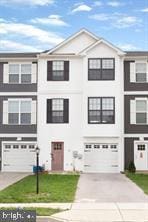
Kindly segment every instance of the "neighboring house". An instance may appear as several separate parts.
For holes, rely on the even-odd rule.
[[[129,166],[130,161],[134,161],[138,170],[148,170],[148,52],[124,52],[115,46],[103,39],[97,37],[88,31],[83,29],[60,44],[51,50],[42,53],[0,54],[0,109],[0,130],[1,152],[1,161],[2,171],[31,171],[32,167],[35,163],[35,142],[40,148],[40,165],[44,164],[45,169],[56,171],[71,171],[75,170],[87,172],[120,172]],[[36,110],[36,99],[37,101],[37,113]],[[36,112],[37,114],[37,126],[36,123]]]
[[[34,151],[37,138],[36,108],[37,94],[37,62],[36,53],[1,53],[0,56],[0,133],[1,167],[1,171],[32,171],[32,165],[35,164],[35,160]]]

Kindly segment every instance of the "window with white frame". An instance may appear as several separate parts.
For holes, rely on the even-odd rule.
[[[136,62],[135,65],[136,78],[136,82],[139,83],[144,83],[148,81],[147,78],[147,71],[148,73],[147,68],[147,63],[145,62],[146,63],[142,62]]]
[[[148,104],[148,100],[136,100],[136,124],[147,124],[148,114],[148,109],[147,111]]]
[[[8,124],[17,125],[27,125],[31,124],[31,101],[27,100],[9,100],[8,103]]]
[[[23,83],[21,84],[26,84],[31,83],[31,76],[32,68],[32,64],[26,64],[28,63],[24,64],[26,63],[22,64],[9,64],[9,83],[14,84]]]

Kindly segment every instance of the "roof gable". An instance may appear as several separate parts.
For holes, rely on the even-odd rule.
[[[64,41],[52,49],[48,51],[47,50],[47,54],[79,54],[80,52],[81,51],[93,44],[100,39],[94,35],[90,32],[85,29],[81,29],[81,30]]]

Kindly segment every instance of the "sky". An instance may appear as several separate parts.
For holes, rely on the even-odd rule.
[[[0,52],[31,52],[42,51],[50,49],[81,29],[85,28],[96,35],[105,39],[123,50],[132,51],[137,51],[139,50],[148,51],[148,0],[81,0],[15,0],[0,0]]]

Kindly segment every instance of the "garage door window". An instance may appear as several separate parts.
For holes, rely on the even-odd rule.
[[[89,98],[88,99],[88,123],[95,124],[112,124],[116,121],[114,121],[115,117],[115,105],[114,98],[112,97],[91,97]]]

